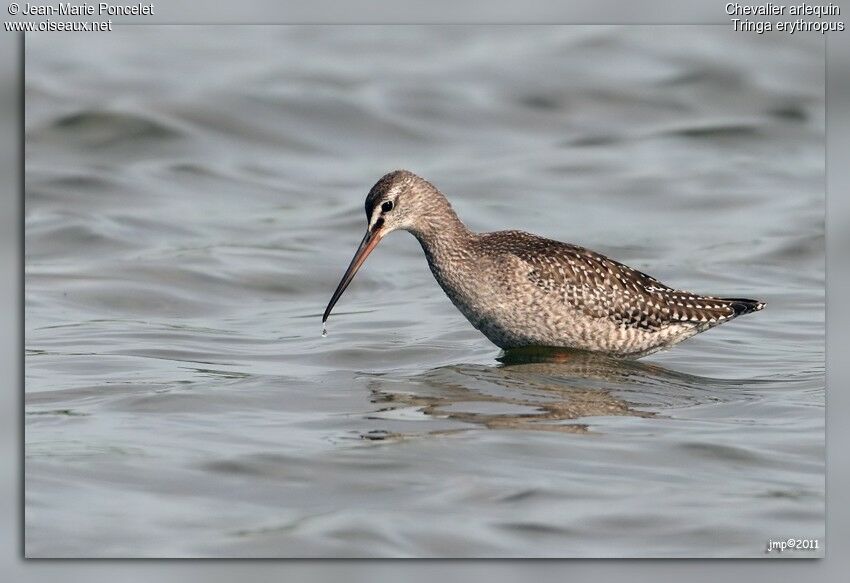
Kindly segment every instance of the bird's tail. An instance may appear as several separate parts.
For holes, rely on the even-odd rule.
[[[725,302],[730,302],[729,307],[731,307],[734,312],[734,317],[762,310],[766,305],[766,303],[761,301],[741,298],[722,298]]]

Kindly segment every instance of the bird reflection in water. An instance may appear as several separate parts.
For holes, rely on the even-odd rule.
[[[381,407],[369,418],[398,421],[401,417],[392,414],[412,410],[431,419],[444,421],[439,430],[428,433],[443,433],[467,430],[473,427],[458,427],[458,423],[486,428],[589,433],[589,423],[570,422],[592,417],[628,416],[642,418],[660,417],[659,409],[715,398],[716,388],[729,382],[689,375],[644,362],[625,360],[587,352],[544,348],[527,348],[502,353],[497,366],[466,364],[439,367],[417,375],[399,378],[377,375],[370,381],[371,401]],[[376,430],[362,435],[364,439],[379,440],[409,437],[403,432]]]

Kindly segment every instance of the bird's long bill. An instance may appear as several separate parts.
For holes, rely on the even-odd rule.
[[[352,280],[359,269],[365,261],[368,256],[374,249],[382,237],[377,228],[372,230],[368,230],[360,244],[352,260],[334,293],[322,317],[322,323],[326,322],[333,308]]]

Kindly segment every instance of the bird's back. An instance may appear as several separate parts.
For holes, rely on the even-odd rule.
[[[504,286],[504,296],[514,309],[505,306],[502,311],[509,316],[492,326],[502,338],[491,340],[506,348],[530,343],[598,350],[626,356],[639,356],[673,344],[743,314],[763,309],[764,304],[755,300],[707,296],[674,289],[646,274],[588,249],[518,231],[502,231],[480,235],[476,244],[483,254],[502,267],[499,276],[490,279],[491,286]]]

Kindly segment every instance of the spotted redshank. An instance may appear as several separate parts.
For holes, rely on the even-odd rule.
[[[750,299],[713,297],[674,289],[648,275],[588,249],[518,231],[475,233],[466,228],[442,193],[430,183],[407,170],[397,170],[382,177],[372,188],[366,198],[367,231],[322,317],[323,324],[362,264],[384,236],[395,230],[407,230],[419,240],[435,279],[462,314],[493,343],[504,349],[536,346],[578,349],[634,358],[663,349],[739,316],[763,309],[766,303]]]

